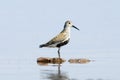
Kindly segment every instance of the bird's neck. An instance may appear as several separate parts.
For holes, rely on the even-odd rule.
[[[64,40],[68,40],[70,37],[70,27],[64,27],[64,28],[61,33],[63,34],[66,39]]]
[[[69,28],[71,27],[64,27],[64,30],[63,31],[69,34],[70,34],[71,29]]]

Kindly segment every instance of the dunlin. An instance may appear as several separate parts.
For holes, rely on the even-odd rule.
[[[69,41],[70,39],[70,35],[71,27],[76,28],[74,29],[80,30],[78,28],[73,25],[71,21],[69,21],[69,20],[65,22],[63,30],[56,36],[52,39],[46,43],[39,46],[40,48],[45,47],[58,48],[58,56],[60,59],[60,52],[61,46],[62,46],[66,45]]]

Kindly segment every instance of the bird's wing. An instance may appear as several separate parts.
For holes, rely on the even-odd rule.
[[[59,34],[52,39],[48,42],[45,44],[49,45],[62,42],[65,40],[65,34],[61,33]]]

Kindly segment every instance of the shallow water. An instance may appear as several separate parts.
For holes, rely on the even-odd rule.
[[[120,69],[119,71],[120,65],[119,61],[120,63],[119,53],[115,52],[117,53],[110,52],[110,53],[99,52],[95,51],[96,52],[91,52],[87,51],[89,52],[82,52],[81,54],[77,54],[76,52],[76,55],[71,53],[71,54],[70,58],[68,55],[70,55],[67,53],[63,55],[62,55],[66,61],[67,62],[65,62],[61,64],[47,64],[41,65],[37,63],[37,58],[42,56],[32,56],[34,55],[26,56],[28,55],[18,56],[15,55],[11,56],[6,56],[4,55],[0,57],[0,65],[1,63],[0,70],[0,79],[3,80],[120,80],[119,73],[120,75]],[[69,63],[68,60],[69,60],[72,55],[75,58],[83,58],[91,60],[90,62],[86,63]],[[45,55],[51,57],[56,54],[51,53],[51,55],[46,53]],[[40,55],[42,54],[41,52]]]

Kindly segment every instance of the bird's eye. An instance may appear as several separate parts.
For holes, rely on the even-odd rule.
[[[70,24],[70,23],[71,22],[67,23]]]

